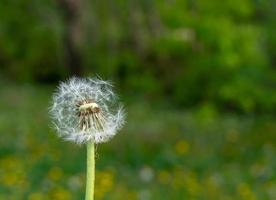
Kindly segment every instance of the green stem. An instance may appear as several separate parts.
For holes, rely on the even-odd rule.
[[[94,200],[94,191],[95,173],[95,159],[94,146],[94,142],[88,142],[87,145],[87,169],[86,186],[86,195],[85,200]]]

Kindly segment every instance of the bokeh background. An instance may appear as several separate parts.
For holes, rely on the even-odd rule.
[[[276,12],[276,3],[272,0],[129,0],[108,1],[86,0],[1,0],[0,5],[0,181],[0,199],[11,200],[63,200],[84,199],[86,158],[86,147],[65,142],[57,137],[51,127],[48,111],[51,101],[51,96],[57,84],[71,76],[100,76],[113,81],[116,89],[128,112],[127,125],[111,142],[97,146],[96,187],[96,199],[115,200],[180,200],[184,199],[237,200],[276,200],[276,91]]]

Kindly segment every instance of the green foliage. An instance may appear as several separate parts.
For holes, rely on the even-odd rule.
[[[276,83],[275,60],[276,38],[274,18],[273,1],[228,0],[224,1],[216,0],[191,1],[187,0],[161,1],[127,1],[123,0],[114,2],[112,1],[82,1],[81,10],[81,22],[80,27],[82,39],[80,50],[86,75],[95,74],[114,79],[123,89],[131,94],[140,94],[152,99],[164,97],[176,105],[190,107],[208,103],[216,105],[217,109],[245,112],[275,112],[276,95],[273,91]],[[64,51],[64,37],[65,26],[62,12],[56,1],[48,0],[42,2],[32,1],[3,1],[0,5],[0,66],[8,76],[21,81],[53,80],[66,76],[67,72]]]
[[[95,194],[97,200],[105,199],[112,200],[128,199],[132,200],[147,199],[173,200],[192,199],[208,199],[212,200],[221,199],[252,200],[257,199],[268,200],[276,198],[276,177],[274,171],[276,167],[276,138],[275,131],[276,127],[275,118],[259,116],[254,118],[227,114],[219,114],[214,106],[206,104],[199,109],[192,111],[175,110],[164,108],[163,104],[153,106],[144,102],[128,102],[128,122],[123,130],[107,144],[101,144],[96,147],[96,175]],[[66,200],[83,199],[85,191],[86,146],[80,146],[60,140],[49,126],[48,107],[53,88],[41,87],[35,87],[28,85],[18,86],[7,82],[0,85],[0,130],[1,134],[0,147],[0,199],[57,200]]]
[[[60,50],[58,45],[60,39],[55,30],[59,26],[58,12],[54,9],[52,1],[41,2],[33,1],[7,1],[5,0],[0,3],[0,48],[1,55],[0,59],[1,67],[8,74],[18,80],[38,80],[57,73],[59,64],[58,59],[60,55]]]

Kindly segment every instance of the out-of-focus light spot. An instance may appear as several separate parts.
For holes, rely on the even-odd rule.
[[[146,166],[142,168],[139,173],[140,179],[145,182],[150,182],[153,178],[154,177],[154,173],[153,169],[147,166]]]
[[[183,155],[189,152],[190,147],[189,143],[185,140],[181,140],[176,143],[174,148],[176,153],[180,155]]]
[[[32,193],[28,196],[28,200],[41,200],[45,199],[44,196],[46,196],[42,193],[38,192],[33,192],[35,193]]]
[[[151,194],[149,190],[143,190],[139,192],[138,195],[138,199],[141,200],[150,200],[151,198]]]
[[[256,200],[256,197],[252,190],[250,188],[248,184],[246,183],[240,183],[238,186],[237,191],[238,189],[238,192],[243,199],[246,200]]]
[[[276,199],[276,184],[272,181],[270,181],[266,183],[266,190],[268,194],[270,200],[271,199]]]
[[[4,174],[4,177],[3,175],[2,180],[3,184],[7,186],[11,186],[16,185],[18,181],[18,176],[17,178],[16,174],[10,173],[8,174]]]
[[[70,192],[62,188],[57,188],[53,190],[52,193],[52,199],[57,200],[71,200],[72,198],[72,196]]]
[[[20,159],[14,156],[8,156],[0,160],[0,182],[5,186],[9,187],[13,187],[17,186],[21,188],[25,188],[29,186],[29,185],[26,180],[26,170],[24,169],[23,160]]]
[[[96,199],[103,199],[106,193],[108,193],[113,188],[114,184],[114,173],[111,171],[105,170],[107,171],[97,171],[96,174],[97,174],[96,178],[96,182],[95,184],[97,189],[95,191],[95,195]]]
[[[168,184],[171,180],[171,176],[169,172],[164,170],[163,170],[159,172],[158,175],[158,181],[163,184]]]
[[[73,175],[75,176],[71,176],[68,180],[68,185],[70,189],[71,187],[71,190],[78,190],[82,187],[83,187],[84,182],[83,181],[81,176],[79,175]]]
[[[61,179],[63,175],[63,171],[59,168],[57,167],[53,167],[49,170],[48,175],[49,179],[53,181],[57,181]]]
[[[188,191],[190,194],[194,196],[200,193],[200,186],[196,178],[192,176],[185,177],[185,180],[184,180]]]

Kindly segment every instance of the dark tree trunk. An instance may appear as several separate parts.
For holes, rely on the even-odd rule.
[[[64,21],[65,28],[63,37],[64,49],[65,65],[70,74],[70,75],[74,75],[78,76],[82,75],[83,72],[82,59],[80,48],[81,31],[80,20],[81,16],[80,15],[81,0],[59,0],[59,4],[61,9],[63,13]]]

